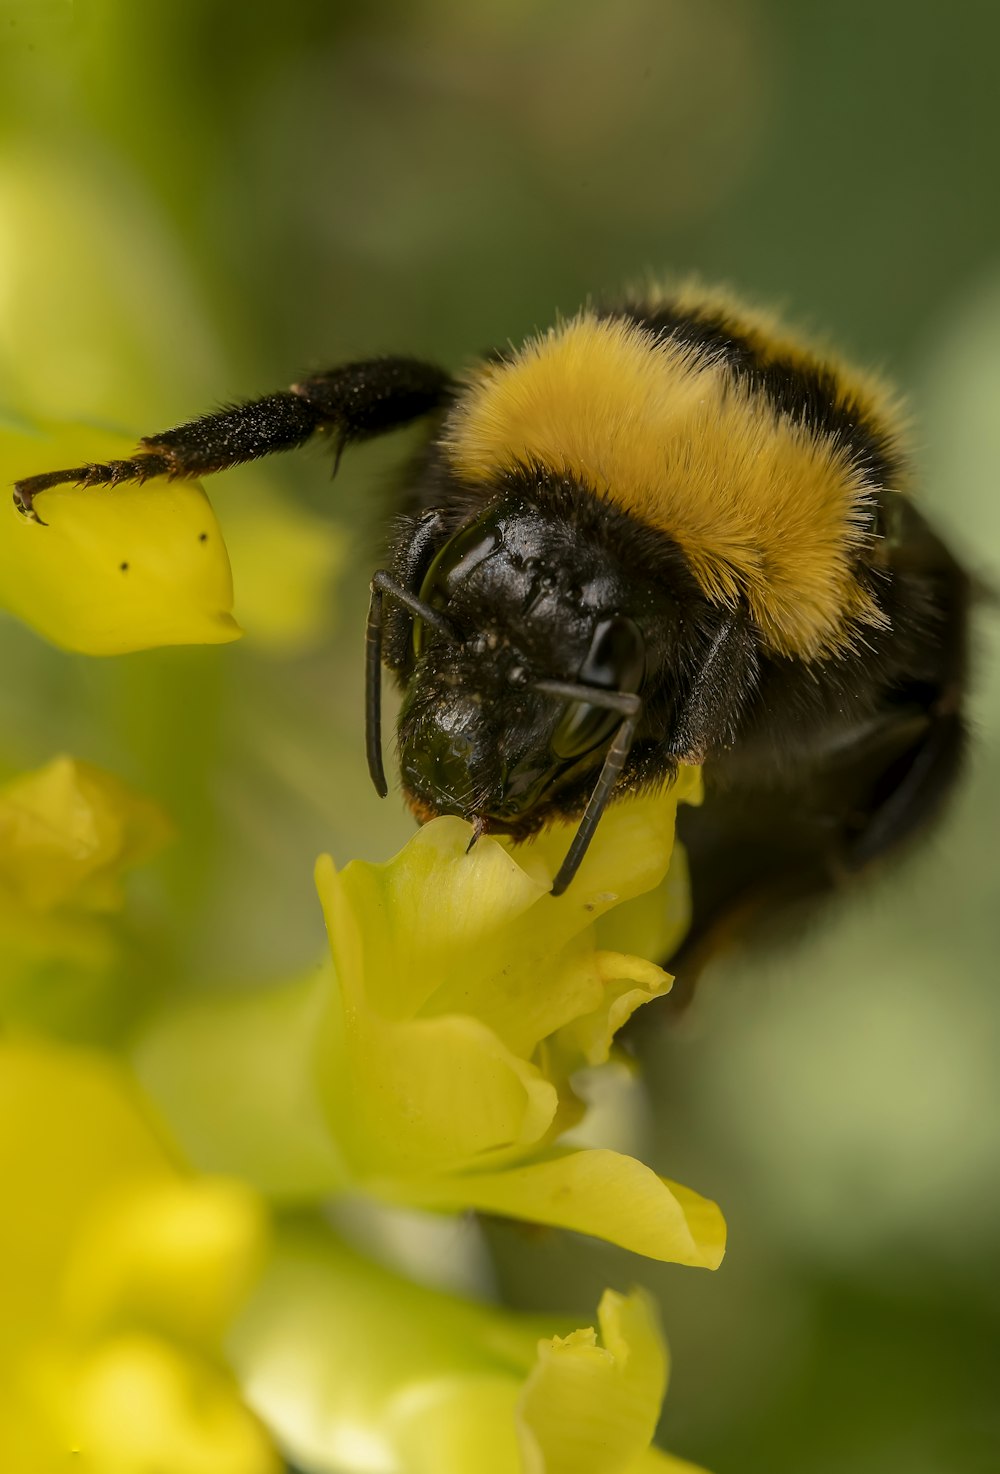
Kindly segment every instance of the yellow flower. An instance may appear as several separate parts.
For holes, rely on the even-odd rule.
[[[40,494],[35,505],[46,526],[22,517],[9,495],[0,495],[0,604],[58,646],[93,655],[116,654],[164,645],[231,642],[242,633],[232,614],[233,592],[229,560],[217,520],[202,489],[195,483],[160,480],[86,491],[64,486]],[[98,429],[8,422],[0,425],[0,466],[4,483],[47,470],[129,455],[135,440]]]
[[[221,1335],[260,1267],[265,1227],[257,1197],[236,1183],[185,1177],[147,1121],[123,1072],[101,1056],[77,1050],[6,1042],[0,1049],[0,1175],[8,1208],[0,1222],[0,1468],[30,1474],[71,1467],[85,1474],[144,1474],[154,1466],[183,1474],[275,1474],[279,1466],[264,1431],[245,1407],[220,1355]]]
[[[172,834],[171,824],[159,806],[98,767],[63,756],[0,787],[0,981],[17,980],[32,964],[63,960],[89,968],[105,967],[114,959],[115,943],[107,918],[123,906],[122,873],[154,856]]]
[[[262,1280],[235,1328],[232,1352],[248,1397],[291,1453],[318,1474],[366,1474],[374,1469],[436,1474],[698,1474],[691,1466],[650,1447],[668,1382],[668,1358],[653,1305],[641,1290],[623,1296],[607,1290],[598,1311],[598,1326],[552,1336],[552,1321],[475,1304],[408,1282],[358,1255],[324,1228],[304,1223],[282,1229]]]
[[[90,764],[63,756],[0,787],[0,882],[13,904],[44,914],[66,904],[88,911],[114,911],[122,905],[121,871],[149,859],[171,835],[171,824],[159,807],[111,775]]]
[[[563,826],[519,850],[485,838],[468,854],[469,825],[450,817],[429,823],[385,866],[353,862],[339,874],[327,857],[316,868],[335,966],[297,985],[238,999],[203,1003],[155,1023],[138,1049],[139,1069],[194,1160],[209,1170],[239,1170],[265,1189],[292,1198],[358,1190],[390,1202],[446,1211],[476,1209],[588,1233],[657,1259],[715,1268],[723,1257],[725,1229],[717,1206],[619,1151],[559,1147],[559,1137],[586,1109],[572,1088],[577,1071],[607,1062],[615,1034],[636,1008],[666,993],[672,980],[652,962],[600,947],[601,917],[653,887],[674,905],[674,931],[686,922],[686,904],[667,875],[677,798],[697,795],[698,776],[688,771],[673,789],[611,809],[568,894],[555,901],[548,890],[568,840]]]
[[[518,1431],[524,1474],[603,1474],[604,1470],[653,1474],[654,1470],[696,1473],[690,1467],[650,1447],[668,1381],[668,1361],[652,1301],[638,1289],[626,1297],[607,1289],[598,1308],[599,1333],[592,1327],[539,1343],[537,1360],[518,1401]]]

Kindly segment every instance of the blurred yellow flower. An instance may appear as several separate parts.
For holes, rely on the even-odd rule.
[[[469,825],[452,817],[428,823],[387,865],[352,863],[340,873],[323,857],[316,872],[335,964],[298,983],[226,1000],[204,1001],[155,1021],[137,1048],[139,1071],[194,1160],[206,1170],[240,1171],[266,1191],[298,1200],[337,1191],[366,1193],[389,1202],[445,1211],[479,1210],[590,1233],[650,1257],[715,1268],[724,1254],[725,1227],[717,1206],[619,1151],[560,1147],[559,1138],[586,1110],[572,1087],[576,1072],[608,1061],[615,1034],[635,1009],[668,991],[671,978],[651,962],[600,946],[601,917],[653,887],[673,907],[674,938],[686,923],[686,893],[668,879],[677,801],[698,796],[699,776],[689,769],[671,790],[613,807],[569,892],[555,901],[548,891],[568,840],[564,825],[519,850],[485,838],[468,854]]]
[[[171,822],[157,804],[95,766],[64,756],[0,786],[0,981],[15,979],[26,965],[61,959],[86,967],[106,967],[114,956],[115,942],[106,917],[123,906],[122,872],[154,856],[172,835]]]
[[[256,1276],[264,1253],[265,1226],[258,1198],[240,1184],[185,1177],[149,1123],[125,1075],[107,1059],[90,1052],[12,1042],[0,1046],[0,1170],[7,1207],[0,1225],[0,1468],[30,1474],[73,1468],[84,1474],[145,1474],[154,1466],[179,1474],[275,1474],[280,1465],[261,1426],[245,1406],[220,1354],[222,1332]]]
[[[64,486],[41,493],[36,504],[45,526],[21,516],[9,495],[0,494],[0,604],[59,647],[94,655],[117,654],[164,645],[224,643],[239,638],[241,631],[232,614],[233,590],[229,559],[219,526],[205,494],[197,483],[160,480],[86,491]],[[0,425],[0,476],[6,484],[39,471],[126,456],[134,449],[134,439],[87,427],[6,421]]]
[[[317,1474],[537,1474],[695,1474],[693,1467],[650,1447],[668,1382],[668,1358],[653,1305],[644,1292],[605,1293],[598,1312],[598,1326],[552,1336],[552,1321],[472,1303],[406,1281],[357,1254],[318,1224],[298,1223],[280,1230],[267,1269],[233,1333],[233,1356],[250,1400],[293,1455]]]
[[[92,911],[113,911],[122,905],[121,871],[151,858],[171,836],[171,824],[159,806],[109,774],[88,763],[63,756],[0,787],[0,886],[13,903],[37,912],[48,912],[66,904]]]

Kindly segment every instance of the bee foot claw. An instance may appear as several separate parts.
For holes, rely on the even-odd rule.
[[[34,522],[42,526],[47,525],[39,515],[34,506],[34,494],[29,485],[25,483],[16,483],[13,492],[13,502],[16,509],[26,520]]]

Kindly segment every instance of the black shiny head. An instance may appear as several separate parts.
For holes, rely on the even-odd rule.
[[[452,812],[488,829],[526,836],[556,817],[583,817],[578,835],[553,887],[556,893],[568,886],[641,730],[644,685],[651,663],[662,664],[664,631],[677,622],[677,606],[668,593],[565,517],[520,497],[507,495],[439,542],[416,590],[408,589],[383,572],[373,579],[369,635],[369,763],[376,786],[385,791],[376,715],[384,598],[391,600],[385,619],[407,620],[405,648],[397,638],[397,671],[404,693],[398,731],[401,776],[408,801],[421,818]]]

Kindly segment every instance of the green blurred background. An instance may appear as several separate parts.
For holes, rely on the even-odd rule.
[[[390,349],[458,364],[468,353],[521,336],[597,291],[664,269],[727,281],[893,375],[911,398],[924,500],[983,579],[1000,580],[1000,210],[996,68],[1000,11],[980,3],[816,3],[812,0],[376,0],[227,4],[212,0],[5,0],[0,12],[0,398],[11,413],[43,413],[155,431],[221,400],[281,387],[309,367]],[[730,1256],[717,1276],[642,1264],[585,1241],[493,1231],[501,1285],[509,1301],[555,1311],[592,1307],[605,1283],[656,1285],[676,1364],[662,1432],[665,1445],[723,1474],[983,1474],[1000,1468],[1000,1014],[995,833],[1000,813],[996,615],[979,618],[973,763],[957,811],[919,856],[779,957],[715,968],[683,1023],[641,1036],[653,1099],[643,1129],[662,1170],[721,1200],[730,1223]],[[248,638],[238,647],[165,651],[103,661],[59,654],[8,620],[0,626],[0,767],[10,773],[65,749],[109,766],[164,800],[184,834],[141,898],[163,937],[159,973],[106,1004],[106,1027],[181,975],[188,989],[263,980],[311,962],[323,945],[310,871],[316,852],[385,857],[410,831],[399,804],[368,792],[360,736],[360,631],[391,470],[406,449],[402,439],[354,454],[333,487],[318,455],[234,474],[211,490],[231,543]],[[308,613],[290,630],[278,616],[292,588],[312,590]],[[97,1016],[70,997],[63,1021]]]

